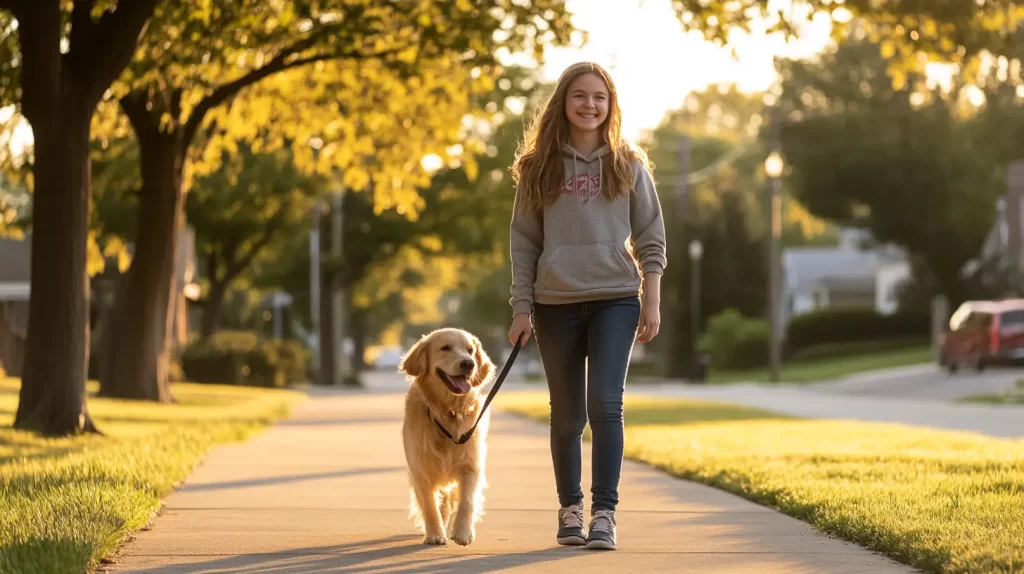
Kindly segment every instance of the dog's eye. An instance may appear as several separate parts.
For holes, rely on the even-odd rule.
[[[452,348],[451,345],[445,345],[441,347],[441,351],[446,351],[444,352],[451,351]]]

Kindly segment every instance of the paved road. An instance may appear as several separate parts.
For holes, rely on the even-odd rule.
[[[996,394],[1014,388],[1016,382],[1024,377],[1024,370],[1012,368],[990,368],[983,372],[963,371],[951,375],[933,365],[925,365],[865,373],[834,381],[827,381],[805,386],[815,391],[863,396],[890,397],[936,400],[952,400],[978,394]]]
[[[942,400],[858,395],[828,392],[791,385],[774,386],[765,384],[695,385],[668,383],[662,384],[629,385],[628,392],[639,394],[715,400],[765,409],[775,412],[803,417],[891,422],[953,430],[968,431],[1003,437],[1024,437],[1024,407],[953,403]]]
[[[710,487],[678,480],[639,464],[626,462],[622,478],[619,551],[609,553],[559,546],[554,542],[555,507],[547,427],[508,416],[495,417],[489,442],[486,514],[472,546],[426,547],[408,519],[409,496],[400,435],[402,394],[375,387],[370,393],[312,390],[317,395],[299,407],[294,416],[244,444],[221,446],[193,473],[184,486],[166,500],[166,508],[150,530],[140,533],[105,570],[154,574],[185,573],[418,572],[599,572],[862,573],[883,574],[914,571],[866,550],[820,534],[807,524]],[[584,463],[584,491],[589,491],[590,464]]]

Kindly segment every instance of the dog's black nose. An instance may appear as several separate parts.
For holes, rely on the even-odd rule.
[[[460,363],[460,368],[464,371],[468,371],[472,370],[474,366],[474,362],[471,360],[462,360]]]

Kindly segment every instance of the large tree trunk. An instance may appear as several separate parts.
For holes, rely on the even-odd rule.
[[[103,14],[98,20],[92,18],[93,2],[75,2],[69,20],[65,21],[62,2],[51,0],[5,0],[4,5],[18,20],[18,38],[21,50],[21,110],[33,129],[34,139],[32,241],[32,293],[23,375],[15,426],[57,436],[96,430],[86,409],[86,380],[89,342],[88,321],[87,243],[90,205],[90,121],[100,98],[129,62],[158,0],[139,0],[119,4],[115,10]],[[62,37],[67,22],[71,24],[70,36]]]
[[[32,290],[29,307],[28,333],[18,411],[15,422],[15,428],[36,430],[45,435],[60,436],[95,430],[86,408],[86,374],[88,359],[88,287],[86,267],[86,242],[90,205],[89,124],[93,109],[65,84],[60,95],[60,106],[47,118],[37,118],[33,125],[35,141],[34,186],[34,207],[32,217]]]
[[[143,190],[140,196],[138,232],[131,266],[126,276],[121,310],[118,314],[118,327],[112,334],[111,358],[101,385],[101,396],[172,402],[168,378],[169,344],[171,337],[170,297],[176,286],[174,266],[178,230],[183,212],[183,196],[181,187],[182,159],[173,136],[141,133],[137,129],[142,157]]]

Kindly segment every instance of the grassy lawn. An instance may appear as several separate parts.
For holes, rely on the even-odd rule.
[[[626,397],[626,455],[681,477],[721,488],[813,524],[818,529],[859,544],[926,571],[955,573],[1024,572],[1024,440],[996,439],[973,434],[878,423],[795,419],[721,403]],[[496,401],[496,406],[546,423],[549,416],[546,393],[507,393]]]
[[[0,379],[0,572],[80,572],[93,570],[102,558],[115,551],[129,533],[145,525],[159,508],[162,497],[187,476],[206,451],[218,443],[241,440],[281,417],[302,394],[292,391],[181,384],[173,386],[178,405],[147,404],[106,399],[90,399],[89,410],[106,437],[86,436],[67,439],[45,439],[9,428],[16,412],[18,381]]]
[[[869,371],[933,362],[930,347],[923,345],[917,345],[884,350],[878,350],[841,356],[807,358],[790,360],[783,364],[780,375],[782,382],[803,383],[834,379]],[[742,371],[717,371],[712,367],[709,378],[710,383],[726,383],[742,381],[770,381],[770,374],[767,368]]]
[[[970,396],[960,399],[960,402],[978,403],[1004,405],[1024,405],[1024,379],[1017,381],[1015,388],[1000,394],[982,394]]]

